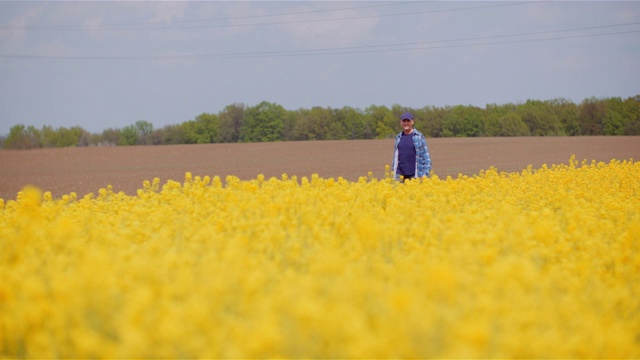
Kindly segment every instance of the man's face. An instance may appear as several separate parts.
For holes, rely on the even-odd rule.
[[[412,129],[414,122],[413,120],[407,119],[402,119],[401,122],[402,127],[404,131],[408,131]]]

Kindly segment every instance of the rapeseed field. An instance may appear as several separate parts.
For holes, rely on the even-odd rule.
[[[183,182],[147,180],[135,197],[115,192],[110,187],[82,196],[72,193],[56,199],[40,189],[25,187],[14,200],[0,200],[0,358],[639,358],[640,351],[640,163],[631,161],[577,162],[573,157],[568,163],[504,174],[492,168],[475,175],[399,183],[390,178],[364,177],[354,183],[340,178],[302,177],[258,178],[245,181],[232,177],[200,177],[187,173]]]

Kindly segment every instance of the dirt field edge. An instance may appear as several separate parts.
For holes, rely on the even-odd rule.
[[[80,197],[110,185],[116,190],[134,196],[144,181],[158,177],[163,185],[169,179],[182,182],[187,171],[196,176],[236,176],[243,180],[255,178],[259,173],[269,177],[286,175],[309,176],[316,174],[325,178],[341,176],[353,182],[370,172],[377,178],[384,177],[385,165],[390,165],[393,149],[393,139],[378,140],[351,140],[225,144],[68,148],[56,148],[25,150],[0,150],[0,198],[7,200],[15,199],[18,192],[26,185],[34,185],[56,197],[75,192]],[[524,137],[502,138],[435,138],[427,139],[433,163],[433,172],[442,178],[476,174],[493,166],[500,171],[513,172],[520,171],[530,165],[537,169],[544,164],[566,164],[573,154],[578,161],[640,160],[640,136],[594,136],[590,137]]]

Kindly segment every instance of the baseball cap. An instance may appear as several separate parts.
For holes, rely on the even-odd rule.
[[[406,112],[402,114],[401,119],[401,120],[406,119],[412,120],[414,119],[412,114],[410,112]]]

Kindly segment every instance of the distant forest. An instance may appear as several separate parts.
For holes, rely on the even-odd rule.
[[[391,107],[371,105],[364,110],[348,107],[338,109],[319,107],[308,109],[288,110],[280,105],[264,101],[254,106],[239,104],[228,105],[219,114],[203,113],[191,120],[157,129],[148,120],[140,120],[122,128],[110,128],[98,133],[90,133],[79,126],[54,128],[50,126],[44,126],[40,129],[20,124],[11,127],[8,135],[0,137],[0,149],[24,149],[58,147],[230,143],[320,140],[380,139],[394,137],[400,131],[399,118],[404,111],[413,112],[415,119],[415,127],[428,137],[573,136],[608,135],[640,135],[640,95],[624,99],[618,97],[585,99],[579,105],[564,99],[545,100],[531,100],[516,104],[490,104],[483,108],[463,105],[440,107],[409,108],[397,105]]]

